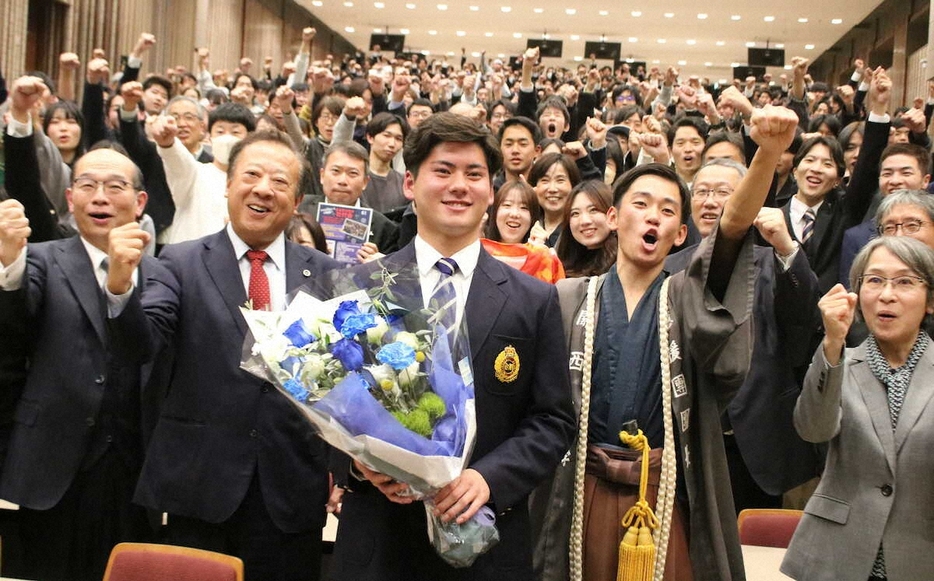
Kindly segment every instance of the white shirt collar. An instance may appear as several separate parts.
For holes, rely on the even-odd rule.
[[[789,213],[793,224],[797,224],[801,222],[803,215],[810,209],[816,215],[824,202],[824,200],[822,200],[813,206],[809,206],[795,196],[793,196],[790,201]]]
[[[101,264],[104,259],[108,258],[108,254],[93,245],[83,237],[79,237],[85,249],[88,254],[95,271],[101,268]]]
[[[281,271],[285,272],[285,240],[284,233],[280,233],[279,235],[267,248],[263,249],[268,255],[273,264]],[[226,231],[234,248],[235,256],[238,262],[243,258],[247,251],[252,250],[234,231],[232,226],[229,222],[226,227]]]
[[[434,272],[437,261],[442,258],[451,258],[457,263],[459,271],[466,279],[470,279],[478,263],[481,246],[479,238],[451,256],[445,257],[420,236],[416,235],[414,243],[419,276],[423,278]]]

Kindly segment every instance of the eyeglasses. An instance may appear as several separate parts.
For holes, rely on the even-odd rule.
[[[919,232],[922,227],[930,223],[925,221],[917,220],[908,220],[898,223],[889,223],[881,225],[877,229],[880,235],[895,235],[900,227],[904,234],[913,234]]]
[[[409,117],[420,119],[425,119],[429,117],[432,113],[429,109],[428,111],[422,110],[424,111],[410,111],[408,114]]]
[[[106,195],[117,196],[125,193],[133,189],[131,183],[121,179],[96,180],[91,178],[81,177],[73,180],[73,189],[83,194],[87,195],[94,194],[97,190],[101,185]]]
[[[729,197],[734,192],[733,188],[725,187],[719,187],[714,189],[708,188],[697,188],[693,190],[692,195],[694,198],[699,200],[706,199],[708,196],[713,195],[715,200],[723,200]]]
[[[175,113],[169,115],[177,121],[184,121],[189,124],[197,123],[200,119],[196,114],[190,113],[185,113],[181,114]]]
[[[880,275],[869,274],[858,277],[862,290],[864,289],[875,292],[881,292],[890,281],[895,292],[908,292],[927,285],[927,281],[920,276],[910,275],[906,275],[890,278],[884,277]]]
[[[335,116],[329,113],[322,113],[318,119],[325,123],[335,123],[339,116]]]

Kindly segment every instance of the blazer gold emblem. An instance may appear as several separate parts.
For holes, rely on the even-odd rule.
[[[517,351],[512,345],[508,345],[497,355],[494,365],[495,376],[498,381],[505,383],[513,382],[518,376],[520,368],[520,360]]]

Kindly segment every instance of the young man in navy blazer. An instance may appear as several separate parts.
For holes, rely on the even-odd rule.
[[[480,223],[493,199],[492,179],[503,162],[495,139],[475,121],[444,112],[423,121],[406,142],[404,153],[407,170],[404,182],[405,196],[414,202],[419,232],[411,243],[383,261],[391,269],[414,265],[419,269],[422,298],[427,302],[442,274],[434,266],[440,258],[452,259],[458,264],[452,279],[456,291],[459,316],[466,319],[475,382],[477,413],[477,441],[467,469],[433,498],[441,519],[465,522],[486,504],[494,510],[501,541],[467,569],[455,569],[442,562],[427,540],[425,508],[402,494],[407,487],[356,462],[350,476],[334,474],[338,480],[347,480],[331,575],[338,581],[397,581],[447,579],[532,580],[532,568],[527,496],[553,470],[569,448],[575,423],[567,370],[567,355],[555,289],[497,261],[482,250],[479,240]],[[497,373],[496,357],[512,347],[518,355],[518,374]]]

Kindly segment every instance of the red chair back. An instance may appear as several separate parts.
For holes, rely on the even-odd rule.
[[[799,510],[773,509],[746,509],[740,512],[738,519],[739,536],[741,544],[748,545],[782,548],[787,548],[803,513]]]
[[[140,543],[121,543],[114,547],[109,560],[103,581],[243,581],[243,563],[239,558],[218,553],[185,547]]]

